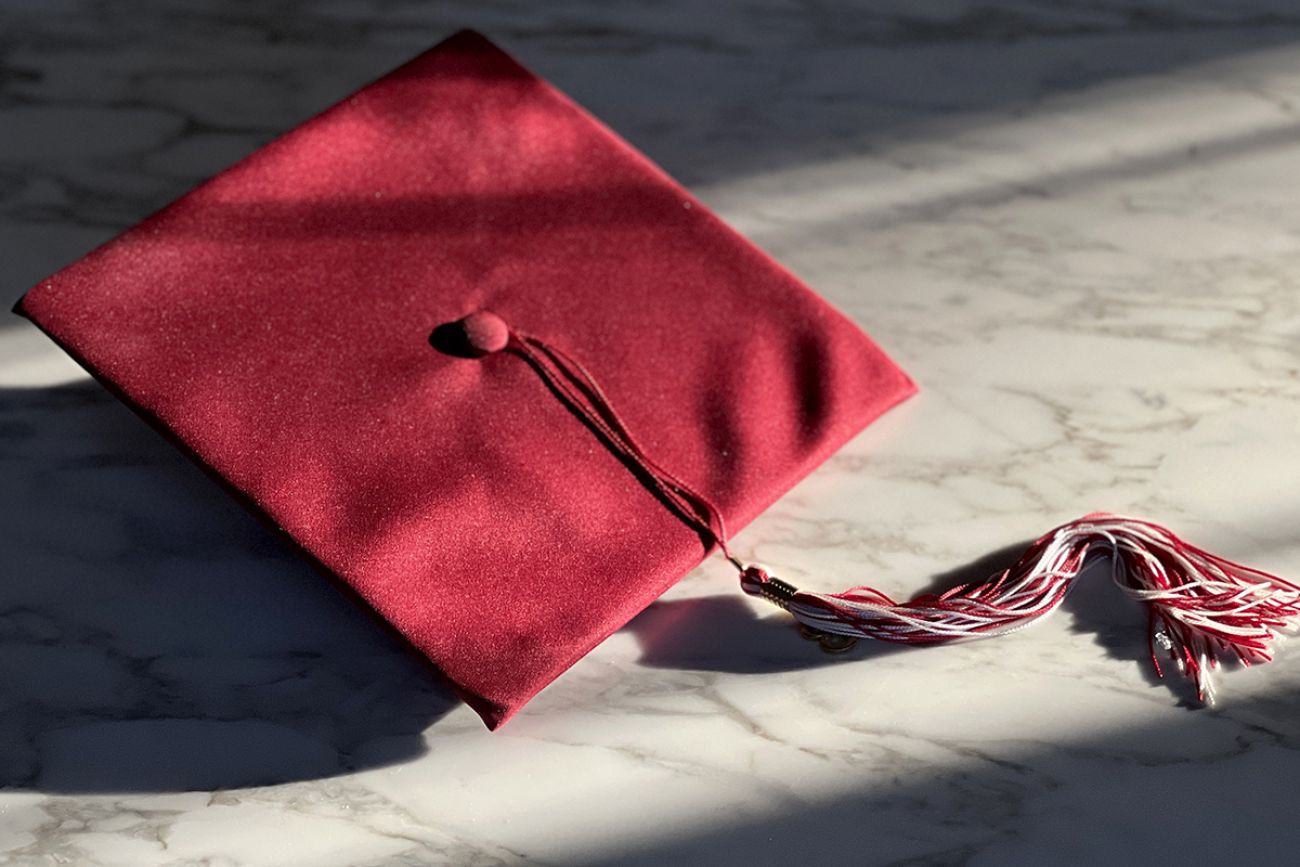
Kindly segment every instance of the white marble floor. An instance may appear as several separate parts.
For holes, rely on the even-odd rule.
[[[181,4],[2,0],[0,23],[0,292],[4,301],[264,141],[463,25],[483,30],[592,109],[862,324],[920,381],[924,393],[877,424],[741,535],[737,548],[805,585],[833,589],[867,580],[901,596],[990,568],[1036,533],[1094,507],[1148,515],[1229,556],[1300,578],[1300,115],[1300,17],[1288,1],[903,2],[420,3],[413,0]],[[1224,675],[1220,708],[1194,709],[1182,684],[1154,682],[1143,665],[1142,616],[1101,581],[1081,589],[1054,621],[998,641],[900,653],[868,648],[831,660],[737,593],[729,569],[708,563],[544,693],[501,732],[489,735],[415,660],[18,318],[0,318],[0,846],[1,865],[616,865],[1173,863],[1252,859],[1285,864],[1300,843],[1293,798],[1300,767],[1300,646],[1284,647],[1278,664]]]

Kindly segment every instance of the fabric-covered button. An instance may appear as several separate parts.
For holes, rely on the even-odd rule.
[[[502,318],[488,310],[481,310],[470,314],[459,321],[466,343],[470,350],[479,355],[488,355],[504,349],[510,341],[510,329]]]

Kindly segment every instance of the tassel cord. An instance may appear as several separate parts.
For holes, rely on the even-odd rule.
[[[744,567],[730,551],[725,521],[719,509],[706,497],[652,459],[629,430],[604,391],[583,365],[554,345],[511,329],[511,346],[528,361],[552,389],[600,435],[614,451],[632,464],[680,517],[718,548],[729,561],[739,569]]]

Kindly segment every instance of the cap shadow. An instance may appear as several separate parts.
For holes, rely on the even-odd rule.
[[[460,703],[426,663],[359,605],[333,586],[103,389],[89,381],[43,388],[0,390],[0,542],[7,566],[0,574],[0,675],[6,685],[0,703],[0,786],[48,792],[191,791],[313,779],[409,759],[426,752],[421,732]]]

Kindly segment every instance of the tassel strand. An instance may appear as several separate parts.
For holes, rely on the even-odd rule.
[[[1094,513],[1056,528],[1037,540],[1014,565],[985,582],[960,585],[939,594],[924,594],[901,604],[874,588],[859,586],[834,595],[799,591],[752,565],[741,570],[741,589],[787,608],[810,637],[818,638],[826,650],[842,651],[859,638],[922,645],[1008,634],[1032,625],[1058,608],[1085,565],[1099,555],[1109,557],[1112,581],[1132,598],[1147,606],[1150,657],[1157,676],[1164,677],[1159,654],[1166,653],[1195,686],[1199,700],[1213,705],[1215,695],[1210,674],[1222,658],[1234,658],[1243,665],[1271,661],[1273,640],[1300,625],[1300,587],[1274,575],[1221,558],[1189,544],[1161,526],[1146,521],[1103,513]]]

